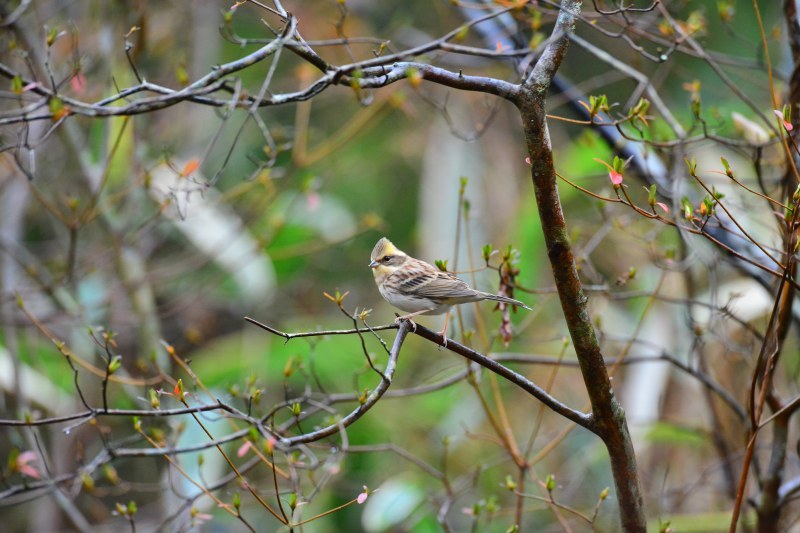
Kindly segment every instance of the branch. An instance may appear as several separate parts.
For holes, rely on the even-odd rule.
[[[493,78],[477,76],[467,76],[460,72],[455,73],[446,69],[423,63],[411,62],[399,62],[393,64],[389,70],[384,67],[372,67],[362,70],[365,78],[359,81],[359,86],[363,88],[377,88],[386,86],[399,80],[407,78],[412,73],[416,73],[424,79],[438,84],[457,89],[492,94],[507,99],[512,100],[517,96],[519,88],[516,84]]]
[[[560,402],[534,383],[528,379],[491,358],[457,342],[451,339],[446,339],[448,344],[444,345],[444,337],[438,333],[417,324],[414,333],[419,336],[431,341],[478,364],[518,386],[536,398],[553,411],[563,416],[578,425],[597,434],[597,429],[593,423],[592,416],[571,408]]]
[[[554,411],[587,430],[595,432],[591,416],[571,408],[557,400],[531,381],[493,359],[451,339],[447,339],[445,346],[443,336],[416,323],[413,332],[417,335],[475,362],[523,389]],[[366,330],[331,330],[324,332],[314,332],[288,333],[282,332],[246,316],[246,320],[272,333],[288,340],[292,338],[330,334],[352,334]],[[393,371],[392,359],[397,357],[399,332],[390,354],[390,362],[387,366],[386,372]],[[337,426],[333,425],[318,431],[327,433],[313,441],[336,432]],[[345,395],[334,395],[335,401],[345,401],[356,399],[350,394]],[[396,325],[373,327],[372,330],[395,329]],[[401,321],[400,330],[410,322],[405,320]],[[371,397],[379,391],[380,386],[370,396],[365,404],[369,403]],[[357,412],[359,416],[364,413],[357,410],[347,416],[354,416]],[[464,376],[458,375],[452,381],[457,381]],[[405,392],[418,393],[413,388]],[[440,388],[442,384],[435,384],[431,387]],[[289,445],[294,444],[284,441],[280,441],[284,444]],[[303,440],[298,442],[311,442],[311,440]],[[452,380],[446,380],[445,384],[449,384]],[[387,375],[388,381],[391,381],[391,376]],[[419,388],[427,391],[426,387]],[[386,391],[380,391],[381,395]],[[356,420],[351,420],[348,424]]]
[[[388,361],[380,382],[376,388],[367,396],[366,400],[355,409],[336,423],[312,432],[292,437],[279,439],[278,444],[284,448],[317,441],[337,433],[359,419],[372,408],[388,389],[391,384],[395,371],[400,350],[411,327],[410,322],[404,322],[400,325],[391,350]]]
[[[646,532],[646,520],[635,455],[622,407],[617,402],[588,310],[588,300],[577,272],[576,262],[558,192],[551,144],[546,119],[545,101],[548,89],[565,54],[575,21],[580,12],[580,3],[575,0],[562,0],[560,13],[552,33],[552,40],[535,66],[515,101],[521,115],[531,166],[531,173],[545,244],[563,312],[575,349],[592,408],[592,425],[605,444],[609,454],[619,503],[621,524],[624,531]]]
[[[50,425],[84,419],[100,417],[121,417],[125,416],[152,417],[169,417],[179,415],[212,411],[221,409],[235,415],[236,410],[220,401],[215,404],[211,404],[182,408],[158,410],[109,409],[95,408],[78,413],[57,417],[32,420],[20,420],[0,419],[0,426],[18,426],[29,427]]]
[[[288,341],[294,338],[314,337],[332,335],[347,335],[359,333],[368,333],[372,331],[377,331],[393,329],[398,329],[397,325],[393,324],[368,328],[356,328],[344,330],[328,330],[304,332],[292,333],[288,333],[278,330],[260,322],[250,317],[244,317],[245,320],[267,331],[283,338]]]
[[[550,85],[567,51],[570,35],[574,30],[575,23],[580,12],[581,2],[574,0],[563,0],[560,7],[560,11],[553,30],[550,41],[525,82],[526,86],[535,86],[540,89],[546,90]]]

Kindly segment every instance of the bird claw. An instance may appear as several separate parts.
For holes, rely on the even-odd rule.
[[[404,320],[408,321],[410,324],[414,333],[416,333],[416,324],[412,319],[407,317],[408,316],[396,316],[394,323],[398,325]]]
[[[441,345],[439,346],[446,348],[447,348],[448,343],[447,340],[448,340],[445,334],[445,331],[438,332],[438,334],[442,337],[443,341]]]

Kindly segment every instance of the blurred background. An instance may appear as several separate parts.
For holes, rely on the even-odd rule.
[[[85,411],[85,403],[101,408],[108,352],[121,356],[120,380],[107,383],[107,406],[119,409],[150,409],[154,391],[163,409],[181,406],[167,394],[181,377],[195,404],[221,399],[256,416],[276,408],[275,422],[292,421],[290,398],[361,392],[377,385],[357,336],[328,336],[285,341],[243,321],[245,315],[286,332],[352,328],[354,323],[325,294],[347,293],[342,306],[352,315],[369,309],[368,325],[391,324],[395,311],[380,297],[367,264],[372,247],[382,235],[416,258],[442,261],[480,290],[498,291],[498,267],[507,253],[519,270],[515,295],[535,310],[512,313],[513,335],[507,347],[497,335],[502,316],[488,303],[465,307],[450,333],[485,354],[535,356],[542,364],[509,364],[571,406],[585,410],[587,401],[554,288],[540,229],[518,113],[509,103],[484,95],[405,81],[372,92],[334,86],[305,102],[261,108],[258,122],[246,112],[185,102],[154,112],[105,119],[74,115],[56,126],[49,120],[5,124],[0,131],[0,259],[1,263],[0,410],[4,419],[55,417]],[[744,423],[727,403],[702,385],[691,371],[702,371],[740,403],[750,382],[747,374],[772,302],[766,288],[730,265],[709,242],[602,201],[561,182],[560,194],[605,357],[638,360],[613,376],[634,435],[648,510],[654,529],[670,520],[679,531],[725,530]],[[507,531],[518,503],[509,483],[547,500],[546,476],[555,476],[554,497],[584,518],[537,499],[524,499],[525,531],[614,530],[618,514],[614,497],[600,496],[613,483],[600,440],[546,410],[523,392],[488,375],[441,384],[466,369],[465,360],[411,335],[402,352],[392,389],[431,385],[432,392],[385,399],[346,431],[278,463],[303,462],[282,485],[284,502],[297,492],[305,519],[351,501],[368,486],[371,497],[303,525],[303,531],[440,531]],[[705,194],[686,173],[683,158],[696,158],[701,175],[725,193],[737,217],[768,247],[781,243],[770,206],[727,181],[718,158],[727,157],[743,183],[775,193],[782,175],[775,146],[760,149],[756,173],[751,149],[708,140],[676,146],[675,122],[692,136],[703,131],[691,103],[702,100],[705,123],[719,137],[748,140],[769,130],[753,109],[773,113],[761,42],[749,2],[670,2],[669,12],[713,57],[742,94],[735,95],[701,56],[669,46],[676,35],[657,10],[640,14],[626,27],[587,8],[577,35],[642,74],[671,116],[651,107],[648,128],[631,136],[666,143],[643,152],[663,166],[673,186],[670,213],[679,215],[681,195],[696,199]],[[262,45],[279,21],[258,5],[214,2],[64,1],[33,2],[0,31],[0,63],[46,85],[50,74],[63,95],[93,103],[141,81],[176,90]],[[171,464],[160,455],[98,460],[104,448],[152,449],[126,418],[101,417],[44,426],[0,428],[0,457],[11,457],[3,474],[0,503],[8,531],[117,530],[127,522],[115,504],[136,501],[139,530],[238,530],[243,526],[176,469],[207,486],[231,472],[216,449],[175,455]],[[285,3],[309,45],[331,64],[345,64],[427,43],[463,25],[467,14],[457,2],[318,1]],[[594,159],[610,161],[614,154],[595,129],[557,119],[579,118],[562,93],[549,99],[550,131],[558,173],[598,195],[615,197],[606,169]],[[644,86],[591,50],[573,42],[560,73],[584,94],[605,94],[623,115],[644,95]],[[277,57],[237,72],[231,85],[243,94],[257,95],[271,68],[270,95],[302,90],[320,74],[286,49]],[[512,60],[434,51],[417,58],[456,71],[518,81]],[[144,420],[145,432],[172,447],[208,441],[201,427],[185,416]],[[779,95],[785,87],[789,55],[778,2],[761,2]],[[534,48],[548,37],[555,11],[533,1],[512,14]],[[242,513],[263,531],[279,530],[279,525],[234,480],[214,492],[226,503],[241,491]],[[7,118],[36,101],[29,88],[17,92],[12,78],[4,81],[0,111]],[[290,434],[308,431],[354,408],[354,401],[334,405],[286,429]],[[247,477],[274,501],[271,470],[262,465]],[[512,439],[529,461],[520,482],[505,439]],[[646,182],[626,177],[630,197],[647,208]],[[201,417],[217,438],[233,430],[220,414]],[[783,383],[792,391],[798,366],[792,338]],[[35,451],[35,477],[11,467],[25,451]],[[623,32],[661,62],[652,61],[628,42],[592,29],[592,20],[609,32]],[[365,335],[367,350],[381,366],[387,356],[374,336]],[[497,45],[471,29],[462,44],[491,49]],[[422,318],[418,322],[439,331],[442,317]],[[23,489],[35,479],[58,480],[34,490]],[[234,458],[244,440],[223,445]],[[481,249],[497,250],[486,265]],[[417,463],[444,474],[445,483]],[[378,335],[391,345],[393,330]],[[4,18],[21,5],[11,1]]]

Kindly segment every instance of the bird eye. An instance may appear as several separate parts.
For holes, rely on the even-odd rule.
[[[382,259],[383,262],[387,262],[387,263],[391,260],[391,256],[387,255],[388,256],[384,256]]]

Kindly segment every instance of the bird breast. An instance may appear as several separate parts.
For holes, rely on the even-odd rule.
[[[446,312],[450,306],[445,304],[442,304],[426,298],[422,298],[386,288],[384,284],[379,284],[378,287],[381,294],[390,304],[399,309],[408,313],[415,313],[420,311],[429,310],[429,311],[421,314],[430,315],[437,315]]]

